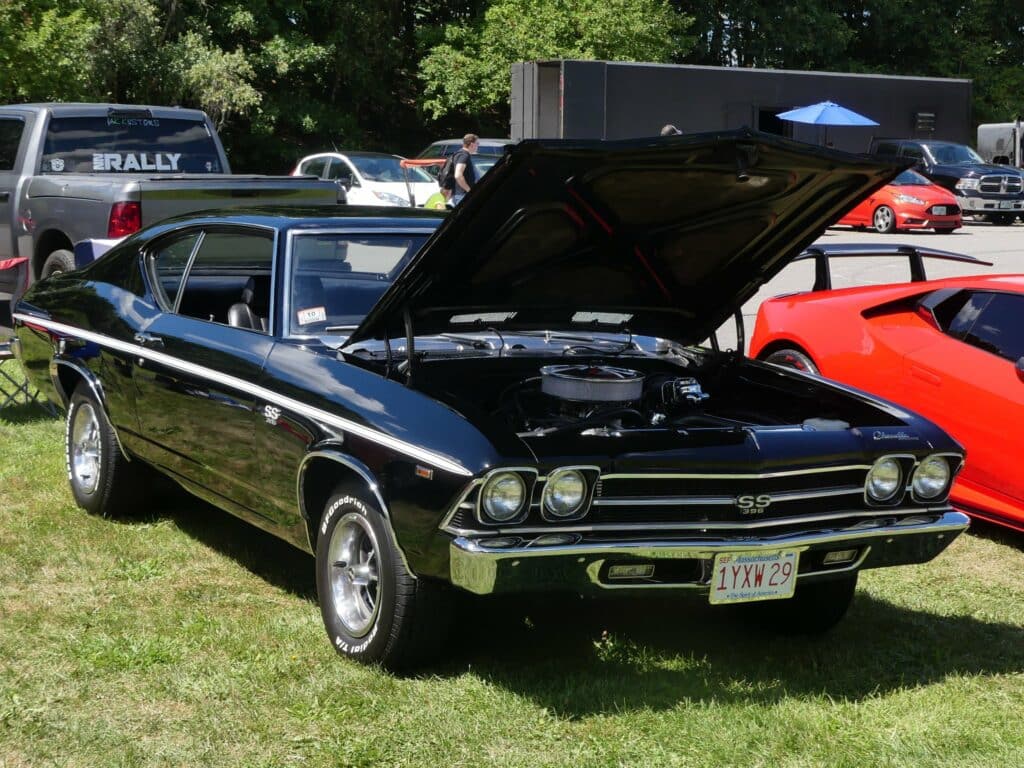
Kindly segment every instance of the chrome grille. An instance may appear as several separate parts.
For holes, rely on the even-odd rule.
[[[979,181],[979,191],[984,194],[1019,195],[1022,190],[1022,177],[1017,175],[990,175],[982,177]]]

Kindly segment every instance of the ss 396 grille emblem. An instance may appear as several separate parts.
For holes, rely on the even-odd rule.
[[[742,515],[749,515],[762,514],[766,512],[772,501],[771,495],[762,494],[760,495],[740,495],[735,498],[735,503],[737,507]]]

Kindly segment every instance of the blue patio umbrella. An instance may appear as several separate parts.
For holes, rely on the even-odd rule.
[[[878,126],[878,123],[860,114],[829,101],[825,101],[808,106],[794,109],[777,115],[779,119],[795,122],[820,125],[855,126]]]
[[[830,101],[826,101],[788,111],[776,115],[780,120],[825,126],[823,143],[827,144],[827,126],[878,126],[878,123],[862,115]]]

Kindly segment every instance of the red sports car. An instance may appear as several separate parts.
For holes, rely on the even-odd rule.
[[[883,255],[878,247],[834,246],[806,251],[802,258],[815,257],[817,264],[815,289],[810,292],[773,298],[761,303],[750,348],[750,356],[818,374],[885,397],[939,423],[967,448],[967,461],[951,493],[955,505],[973,516],[1024,531],[1024,473],[1020,462],[1024,452],[1024,275],[985,275],[925,280],[921,256],[979,262],[971,257],[904,247],[888,252],[911,257],[913,282],[830,291],[829,257]]]
[[[836,223],[860,228],[872,226],[880,233],[889,233],[897,230],[930,229],[940,233],[948,233],[962,226],[961,210],[954,195],[946,189],[909,168],[890,183],[871,194]]]

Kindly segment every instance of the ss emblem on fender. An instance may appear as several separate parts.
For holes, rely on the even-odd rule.
[[[276,425],[279,419],[281,413],[281,409],[270,405],[266,405],[263,410],[263,414],[267,423],[271,425]]]
[[[735,503],[742,515],[751,515],[764,513],[772,502],[771,496],[766,494],[760,495],[746,495],[736,496]]]

